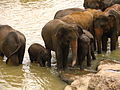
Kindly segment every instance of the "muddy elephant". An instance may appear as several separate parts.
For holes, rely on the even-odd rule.
[[[51,59],[48,52],[46,48],[44,48],[41,44],[35,43],[33,43],[28,49],[29,56],[32,63],[35,62],[40,63],[38,64],[42,67],[45,67],[48,60]]]
[[[99,54],[103,52],[102,51],[106,52],[107,50],[107,43],[109,37],[110,39],[110,50],[112,51],[116,49],[116,44],[118,40],[118,33],[117,24],[118,26],[117,22],[118,18],[117,19],[115,14],[112,14],[117,12],[113,10],[109,10],[111,11],[107,12],[107,16],[106,14],[102,15],[97,18],[96,19],[94,22],[94,26],[95,34],[97,42],[98,52]]]
[[[74,12],[79,12],[80,10],[80,12],[84,11],[84,9],[78,8],[69,8],[61,10],[60,10],[55,13],[54,19],[58,19],[65,16],[73,13]]]
[[[22,64],[23,59],[25,50],[26,40],[24,35],[18,31],[15,30],[11,27],[7,25],[0,25],[0,37],[1,35],[0,40],[0,52],[2,57],[5,55],[7,57],[6,64],[16,65],[16,66],[20,64]]]
[[[50,55],[51,55],[51,50],[54,51],[55,51],[57,62],[57,69],[59,70],[63,70],[67,68],[68,57],[69,49],[71,46],[72,54],[72,66],[76,63],[77,55],[77,44],[78,36],[79,36],[83,33],[82,29],[79,25],[73,24],[69,24],[60,20],[61,19],[55,19],[50,21],[43,27],[42,32],[42,37],[44,41],[45,45],[48,50]],[[49,66],[51,66],[51,60],[49,60],[48,65]]]
[[[84,4],[82,5],[86,8],[84,9],[90,8],[97,9],[101,9],[103,11],[107,8],[115,4],[120,4],[120,1],[118,0],[84,0]]]

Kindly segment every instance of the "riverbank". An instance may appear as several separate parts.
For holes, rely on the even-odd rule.
[[[73,72],[74,71],[70,71],[74,73],[71,74],[69,73],[65,73],[61,75],[61,79],[69,84],[65,87],[65,89],[63,90],[111,90],[109,89],[114,90],[119,90],[120,88],[120,79],[119,81],[120,73],[120,62],[114,60],[106,59],[102,59],[104,60],[93,61],[92,64],[94,63],[95,65],[95,62],[98,62],[98,66],[96,66],[96,71],[95,69],[93,70],[89,70],[85,69],[84,71],[77,70],[77,73]],[[78,73],[79,71],[79,75]]]

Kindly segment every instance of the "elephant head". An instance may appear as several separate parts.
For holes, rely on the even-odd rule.
[[[77,47],[78,43],[78,37],[82,35],[83,31],[81,27],[79,25],[73,24],[63,24],[65,25],[60,25],[58,28],[56,35],[56,37],[58,40],[59,42],[59,40],[62,41],[58,43],[62,45],[59,46],[64,46],[64,45],[69,47],[70,46],[72,53],[72,65],[73,67],[76,63],[77,55],[77,51],[78,45]]]

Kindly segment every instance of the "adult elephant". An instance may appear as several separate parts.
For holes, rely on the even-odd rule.
[[[58,19],[65,16],[73,13],[74,12],[80,12],[84,11],[84,9],[78,8],[69,8],[61,10],[60,10],[55,13],[54,19]]]
[[[0,25],[0,37],[1,35],[0,40],[0,50],[1,56],[4,56],[4,54],[7,58],[6,63],[14,65],[17,65],[22,64],[23,59],[24,55],[25,49],[26,40],[24,35],[18,31],[15,30],[11,27],[7,25]]]
[[[102,11],[93,9],[88,9],[82,12],[75,12],[71,14],[65,16],[61,18],[60,19],[65,22],[68,23],[75,23],[79,25],[84,29],[90,31],[93,36],[95,37],[93,26],[93,22],[95,18],[96,18],[103,13]],[[96,46],[95,39],[94,40],[94,48],[96,51]]]
[[[107,50],[107,41],[109,37],[111,40],[110,50],[112,51],[116,49],[116,44],[118,39],[118,35],[120,35],[120,15],[119,10],[120,12],[120,5],[118,4],[116,4],[112,6],[107,8],[103,13],[103,14],[96,18],[96,20],[94,22],[94,27],[96,39],[97,39],[98,53],[101,53],[102,51],[106,52]]]
[[[117,23],[117,19],[115,15],[114,15],[110,13],[115,13],[115,11],[113,10],[111,10],[108,15],[108,12],[107,15],[102,15],[95,19],[97,20],[94,21],[94,25],[95,35],[97,40],[98,52],[99,54],[103,52],[102,51],[106,52],[107,50],[107,43],[109,37],[111,40],[110,46],[110,50],[112,51],[116,49],[116,45],[118,38]]]
[[[115,4],[120,4],[120,0],[84,0],[84,4],[82,5],[86,8],[85,9],[87,8],[100,9],[103,11],[107,8]]]
[[[108,13],[108,16],[110,12],[111,15],[115,15],[116,19],[116,22],[118,34],[120,37],[120,4],[116,4],[112,5],[112,6],[105,9],[104,13],[107,15]]]
[[[46,49],[48,49],[50,56],[51,54],[51,50],[54,51],[55,51],[57,62],[57,69],[59,70],[63,70],[67,67],[67,63],[68,57],[69,49],[71,46],[72,54],[72,64],[73,66],[76,62],[77,56],[77,44],[78,36],[80,36],[83,32],[81,27],[75,24],[69,24],[60,20],[61,19],[55,19],[50,21],[43,27],[42,32],[42,37],[45,43]],[[48,61],[48,66],[51,66],[51,60]]]

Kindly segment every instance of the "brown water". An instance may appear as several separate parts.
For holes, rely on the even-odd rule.
[[[63,90],[66,84],[60,80],[58,76],[57,77],[57,72],[52,68],[53,69],[46,68],[42,68],[35,64],[30,64],[30,62],[27,51],[28,47],[33,43],[39,43],[43,45],[44,45],[44,43],[41,37],[41,30],[44,25],[50,20],[53,19],[55,12],[59,10],[59,9],[63,9],[71,7],[81,7],[82,9],[83,0],[0,0],[0,24],[7,24],[18,30],[23,33],[26,36],[27,42],[26,50],[24,60],[22,65],[16,67],[14,66],[7,66],[3,60],[0,60],[0,90]]]

